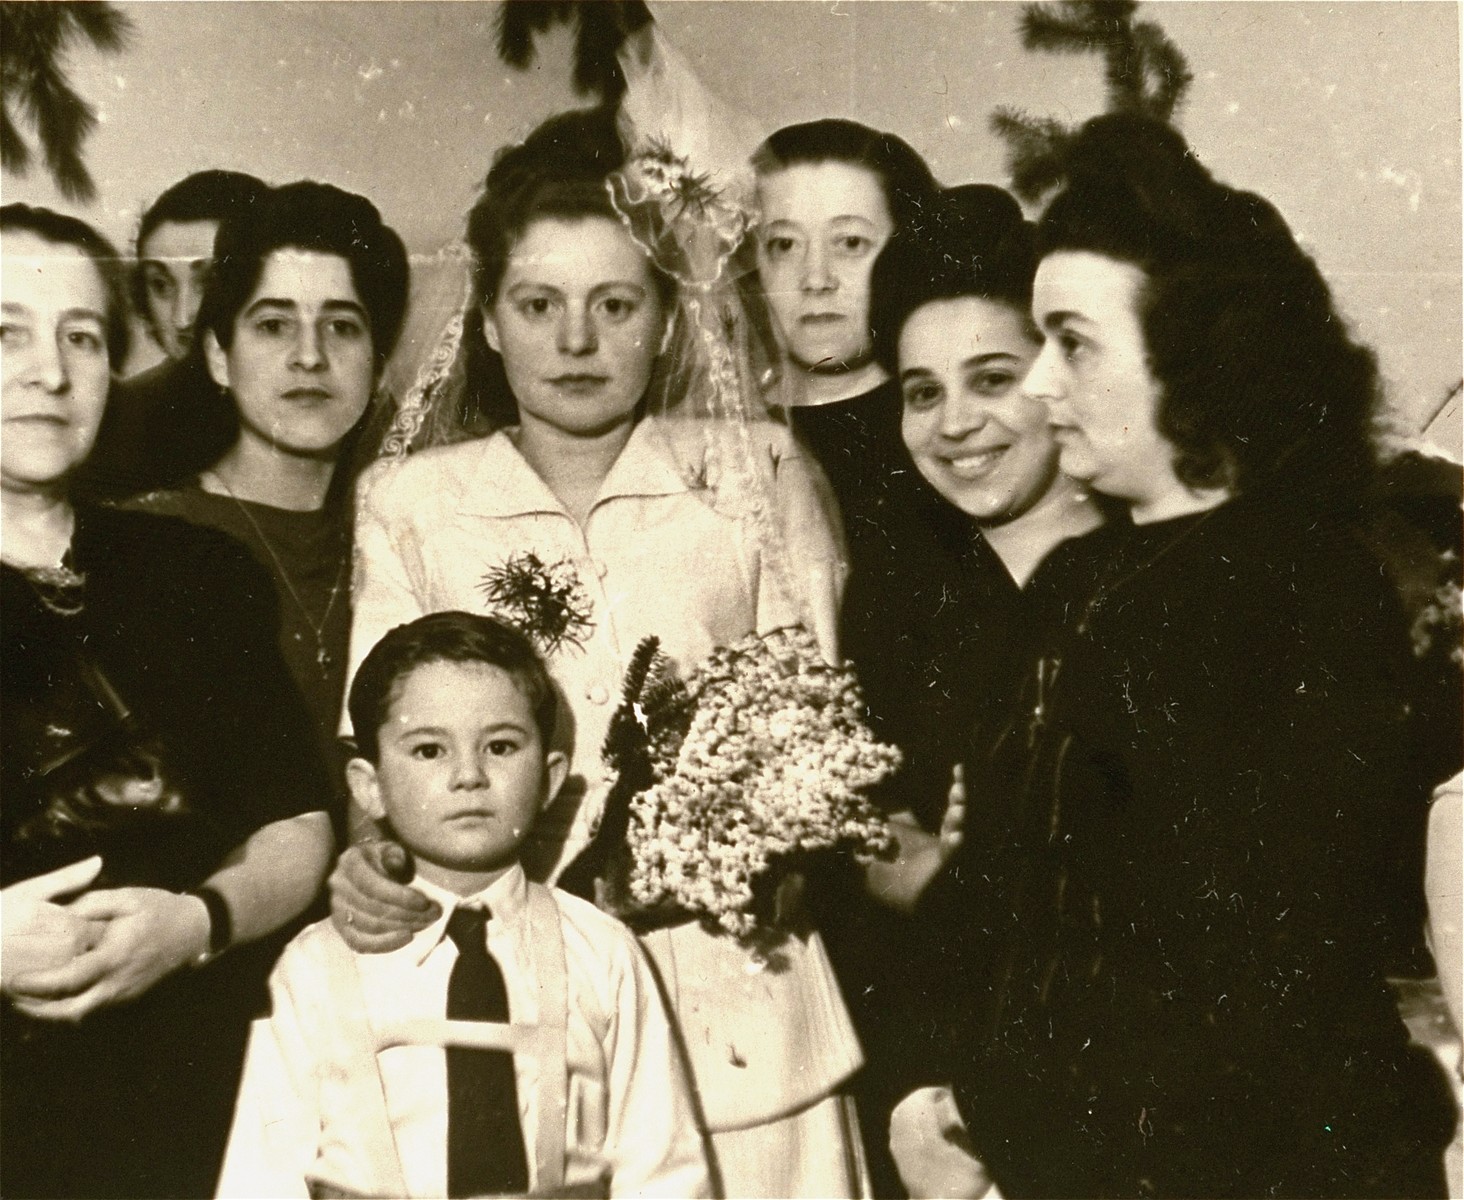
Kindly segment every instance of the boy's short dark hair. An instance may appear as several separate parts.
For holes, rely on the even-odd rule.
[[[269,191],[269,186],[255,176],[241,172],[215,169],[196,172],[165,189],[144,212],[140,220],[135,243],[136,257],[142,259],[146,240],[161,224],[194,222],[207,220],[221,222],[246,211]],[[145,285],[140,271],[134,271],[132,278],[132,299],[137,312],[145,315],[148,311]]]
[[[374,764],[379,760],[379,733],[398,694],[401,681],[417,667],[434,662],[480,663],[496,667],[510,676],[528,699],[544,750],[548,751],[554,734],[557,699],[549,674],[529,637],[516,628],[492,617],[450,610],[426,616],[392,629],[378,641],[362,661],[349,691],[348,709],[358,755]]]
[[[409,268],[406,248],[396,232],[384,224],[376,207],[367,198],[327,184],[311,181],[300,181],[268,190],[246,210],[224,220],[216,239],[214,261],[197,321],[198,332],[211,331],[225,351],[232,346],[235,320],[257,285],[270,254],[289,249],[339,256],[345,260],[370,322],[375,369],[379,373],[399,337],[408,298]]]
[[[125,273],[122,262],[112,244],[92,226],[77,218],[42,207],[17,202],[0,206],[0,231],[29,232],[52,244],[73,246],[87,255],[94,262],[101,277],[106,295],[106,346],[110,365],[114,371],[120,369],[128,351],[130,338]]]

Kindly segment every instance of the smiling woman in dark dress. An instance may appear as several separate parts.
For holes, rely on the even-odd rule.
[[[1321,276],[1269,202],[1215,182],[1172,129],[1134,117],[1106,116],[1086,125],[1071,152],[1068,183],[1040,223],[1033,312],[1046,340],[1025,386],[1048,405],[1064,471],[1126,504],[1133,522],[1096,532],[1112,562],[1096,591],[1034,670],[1024,705],[992,758],[968,768],[973,817],[963,849],[925,893],[917,917],[934,934],[948,970],[974,982],[958,1029],[957,1096],[975,1146],[1005,1195],[1442,1196],[1441,1154],[1455,1117],[1445,1086],[1428,1054],[1412,1048],[1377,964],[1387,871],[1374,851],[1409,806],[1408,644],[1395,593],[1351,529],[1372,465],[1369,425],[1378,386],[1374,357],[1348,339]]]
[[[72,503],[67,487],[91,446],[105,405],[109,368],[125,351],[125,318],[112,248],[86,224],[46,210],[13,204],[0,209],[4,307],[0,384],[0,534],[0,647],[1,881],[4,926],[0,957],[0,1190],[7,1196],[199,1196],[213,1191],[253,1004],[262,998],[270,935],[301,912],[320,888],[331,849],[330,824],[321,807],[326,785],[304,711],[272,640],[276,615],[269,586],[243,549],[221,535],[162,518]]]
[[[864,561],[876,567],[853,572],[843,608],[843,648],[856,665],[873,728],[905,753],[901,770],[877,794],[881,803],[932,830],[940,824],[953,768],[966,750],[971,729],[1007,692],[1052,598],[1065,593],[1045,582],[1062,571],[1038,568],[1061,544],[1094,528],[1102,518],[1082,488],[1060,473],[1044,406],[1021,393],[1021,383],[1042,341],[1029,318],[1034,259],[1032,231],[1014,198],[997,187],[975,185],[947,190],[925,207],[919,226],[899,231],[879,255],[872,274],[871,311],[875,355],[898,388],[902,463],[911,503],[884,513],[889,542],[870,548]],[[919,1084],[940,1080],[945,1050],[928,1036],[944,1006],[943,974],[907,960],[914,939],[903,921],[863,896],[855,892],[828,898],[830,935],[868,1054],[863,1118],[876,1130],[870,1156],[878,1164],[885,1153],[883,1116]],[[930,1131],[925,1128],[896,1147],[906,1187],[922,1187]],[[884,879],[871,867],[870,884],[878,895]]]
[[[897,233],[876,261],[872,279],[872,323],[876,356],[899,388],[903,471],[913,478],[909,505],[891,516],[890,544],[873,553],[880,569],[853,573],[843,608],[843,649],[856,664],[872,722],[882,737],[902,748],[906,762],[883,794],[889,806],[910,811],[930,830],[939,825],[952,766],[966,752],[971,726],[1008,687],[1008,668],[1019,666],[1049,589],[1038,579],[1039,566],[1060,543],[1095,529],[1103,517],[1084,489],[1058,470],[1058,452],[1043,405],[1022,393],[1021,384],[1042,342],[1030,318],[1034,234],[1014,198],[996,186],[974,185],[946,190],[927,207],[919,227]]]

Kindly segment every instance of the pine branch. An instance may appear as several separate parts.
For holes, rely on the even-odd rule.
[[[1151,22],[1141,22],[1134,27],[1134,35],[1143,53],[1147,86],[1146,112],[1162,120],[1169,121],[1179,106],[1193,81],[1193,75],[1184,56],[1159,26]]]
[[[111,53],[117,53],[127,48],[134,27],[131,19],[115,8],[112,4],[90,0],[73,0],[64,7],[65,16],[76,26],[79,33],[87,39],[99,50]]]
[[[1132,29],[1125,28],[1110,39],[1104,49],[1108,110],[1119,112],[1144,112],[1144,89],[1145,77],[1143,52],[1132,38]]]
[[[598,94],[606,103],[613,103],[623,93],[625,85],[616,55],[625,38],[654,20],[643,0],[504,0],[498,16],[498,54],[506,64],[523,70],[535,60],[534,36],[562,24],[575,26],[574,86],[580,94]]]
[[[534,35],[548,30],[556,24],[570,21],[573,8],[571,0],[503,0],[497,19],[498,45],[499,57],[510,66],[520,69],[530,66],[535,58]]]
[[[637,31],[653,19],[643,0],[621,0],[589,2],[581,0],[575,60],[574,84],[581,94],[598,94],[608,102],[617,101],[626,87],[617,56],[620,47],[628,35]]]
[[[612,715],[602,747],[602,757],[618,771],[625,771],[636,756],[644,754],[648,739],[648,732],[640,718],[638,710],[643,711],[641,702],[647,679],[660,652],[658,639],[649,635],[637,645],[626,671],[620,704]]]
[[[1092,49],[1092,35],[1086,14],[1070,0],[1062,0],[1057,11],[1047,4],[1033,3],[1025,6],[1020,24],[1020,31],[1024,48],[1059,53],[1082,53]]]
[[[1154,22],[1134,22],[1139,0],[1060,0],[1056,3],[1029,3],[1024,6],[1019,29],[1026,49],[1057,53],[1091,53],[1103,56],[1107,110],[1140,113],[1169,122],[1194,79],[1185,57]],[[1016,109],[998,108],[991,117],[991,129],[1006,142],[1013,189],[1024,201],[1035,202],[1061,182],[1064,173],[1063,160],[1072,131],[1052,118],[1035,118]]]
[[[659,639],[652,635],[641,640],[634,651],[627,667],[622,687],[622,699],[624,704],[633,706],[640,700],[647,681],[657,660],[661,656]]]
[[[17,176],[27,175],[31,162],[31,154],[18,129],[11,119],[8,108],[0,104],[0,167]]]
[[[65,57],[72,43],[82,39],[104,53],[122,50],[133,27],[129,19],[110,4],[96,0],[74,3],[20,3],[10,0],[0,4],[0,82],[3,86],[4,124],[0,128],[0,148],[5,168],[20,173],[28,169],[33,157],[10,113],[35,125],[41,154],[60,191],[71,201],[93,200],[96,190],[81,155],[86,139],[97,124],[95,110],[72,88],[65,70]]]
[[[1063,172],[1063,157],[1066,146],[1073,134],[1070,128],[1053,118],[1037,118],[1017,109],[1003,107],[997,109],[990,119],[990,127],[1008,146],[1008,168],[1014,192],[1028,203],[1034,203],[1060,182]]]
[[[63,196],[72,201],[86,202],[95,198],[96,188],[81,158],[81,147],[97,124],[94,110],[74,91],[61,73],[45,63],[45,69],[38,70],[33,82],[34,112],[39,142],[46,164]]]

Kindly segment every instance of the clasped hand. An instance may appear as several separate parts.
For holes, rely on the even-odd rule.
[[[63,899],[86,887],[100,871],[101,860],[94,857],[0,891],[3,943],[0,947],[0,988],[19,1011],[44,1020],[77,1021],[96,1009],[137,997],[202,953],[208,946],[208,911],[199,899],[153,888],[116,888],[87,892],[68,902]]]

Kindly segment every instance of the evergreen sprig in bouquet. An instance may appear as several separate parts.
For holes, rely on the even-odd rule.
[[[612,720],[603,752],[617,776],[590,859],[575,868],[593,871],[601,881],[600,901],[634,924],[695,916],[747,941],[775,933],[772,898],[782,878],[816,852],[838,849],[871,854],[888,853],[892,845],[885,820],[862,794],[898,766],[899,751],[877,742],[861,718],[861,699],[851,670],[826,664],[812,635],[795,626],[747,638],[717,650],[682,682],[653,637],[641,642],[626,673],[622,703]]]

